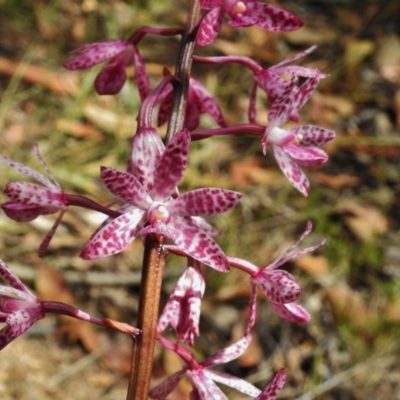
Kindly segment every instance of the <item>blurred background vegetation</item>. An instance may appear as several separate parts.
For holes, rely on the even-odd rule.
[[[228,254],[244,258],[260,265],[268,265],[302,233],[309,218],[314,222],[314,229],[304,246],[316,244],[325,236],[328,243],[316,254],[302,257],[285,266],[305,288],[299,302],[311,312],[312,320],[308,326],[296,326],[279,320],[260,295],[260,314],[252,345],[245,355],[225,369],[263,387],[280,367],[286,367],[289,378],[280,398],[303,400],[320,399],[329,400],[400,399],[399,323],[400,319],[400,231],[400,164],[400,5],[398,1],[312,0],[271,0],[301,17],[306,26],[295,33],[273,34],[254,28],[235,30],[225,26],[214,46],[196,52],[205,55],[245,54],[268,67],[316,43],[320,47],[300,63],[330,73],[302,111],[302,123],[313,123],[337,131],[337,140],[325,149],[331,158],[323,168],[306,171],[313,186],[308,200],[295,191],[279,171],[271,154],[263,156],[258,138],[239,137],[214,139],[195,143],[181,191],[204,186],[221,186],[244,192],[244,200],[235,211],[211,221],[225,232],[218,240]],[[125,169],[131,135],[135,132],[139,97],[130,80],[118,96],[96,96],[92,84],[99,68],[75,74],[61,68],[74,48],[91,41],[126,37],[141,25],[176,26],[185,22],[186,1],[165,2],[88,0],[20,1],[0,0],[0,150],[12,159],[41,169],[31,150],[37,142],[46,161],[66,192],[83,194],[107,205],[112,199],[98,179],[100,164]],[[83,262],[77,254],[104,217],[90,212],[72,209],[64,217],[44,259],[37,258],[37,249],[55,216],[42,217],[28,224],[18,224],[0,215],[0,255],[42,298],[69,302],[93,314],[134,323],[140,275],[141,244],[139,239],[120,255],[93,262]],[[125,399],[130,352],[128,340],[66,319],[47,318],[0,353],[0,395],[2,399]],[[207,269],[207,297],[203,305],[198,353],[206,356],[239,337],[245,325],[249,292],[245,275],[233,271],[224,277]],[[219,98],[228,124],[245,123],[252,76],[239,65],[215,66],[194,65],[194,74]],[[179,39],[148,37],[140,44],[154,86],[160,79],[164,65],[173,70]],[[178,369],[182,362],[158,348],[154,372],[154,383]],[[165,299],[184,267],[182,259],[170,258],[165,278]],[[268,110],[260,92],[257,118],[265,124]],[[2,190],[8,180],[22,178],[2,165]],[[169,399],[187,399],[189,385],[184,383]],[[204,117],[202,127],[212,127],[212,121]],[[229,399],[245,398],[229,390]]]

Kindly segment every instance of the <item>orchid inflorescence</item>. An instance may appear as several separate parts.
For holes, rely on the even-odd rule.
[[[86,44],[75,50],[73,58],[64,65],[69,70],[88,69],[99,63],[108,62],[95,78],[94,87],[98,94],[118,94],[127,80],[126,68],[135,65],[134,79],[142,102],[139,110],[137,130],[131,141],[131,148],[126,170],[121,171],[109,166],[100,166],[100,180],[116,199],[112,207],[103,206],[86,197],[65,193],[45,163],[37,145],[33,149],[48,177],[3,155],[4,164],[39,183],[23,181],[11,182],[6,185],[5,194],[10,200],[1,206],[8,217],[18,222],[28,222],[42,215],[58,213],[55,224],[45,237],[38,254],[44,256],[57,227],[70,207],[77,206],[101,212],[108,217],[83,247],[80,256],[86,260],[110,256],[123,251],[137,236],[141,236],[148,255],[156,248],[159,271],[169,253],[186,258],[188,266],[176,284],[158,320],[152,322],[150,332],[146,321],[136,328],[96,318],[62,303],[41,301],[16,277],[5,263],[0,260],[0,274],[9,286],[0,286],[0,316],[5,325],[0,332],[0,348],[4,347],[49,312],[61,313],[103,326],[112,327],[133,336],[137,354],[141,349],[141,338],[151,335],[165,348],[175,352],[184,362],[184,367],[150,390],[145,384],[144,394],[131,394],[131,399],[164,399],[186,374],[194,387],[190,399],[227,399],[215,382],[230,386],[257,400],[271,400],[277,397],[285,382],[285,372],[282,368],[263,391],[241,379],[210,368],[237,358],[248,348],[257,313],[257,288],[265,295],[278,316],[293,323],[309,323],[310,315],[297,301],[302,292],[293,275],[281,268],[289,260],[320,248],[324,242],[295,252],[295,247],[312,231],[311,221],[302,236],[278,259],[264,267],[259,267],[246,260],[224,253],[214,238],[221,233],[202,217],[224,213],[237,205],[243,195],[235,191],[214,187],[200,188],[181,194],[178,187],[188,165],[191,142],[222,135],[255,135],[260,137],[260,148],[265,155],[271,151],[279,167],[293,186],[306,197],[310,191],[310,183],[300,167],[316,167],[326,162],[329,156],[319,147],[333,140],[334,131],[311,125],[298,125],[300,118],[299,112],[325,75],[317,69],[307,68],[290,64],[316,50],[314,46],[276,65],[265,68],[252,59],[242,56],[205,57],[193,56],[184,46],[190,41],[200,46],[210,45],[218,35],[226,16],[231,27],[257,26],[267,31],[280,32],[295,30],[302,26],[301,20],[289,12],[258,0],[191,0],[201,6],[203,14],[193,28],[155,28],[146,26],[135,30],[127,40],[115,39]],[[184,72],[173,75],[165,69],[163,80],[152,90],[146,66],[139,51],[140,40],[147,34],[163,36],[182,35],[182,47],[191,60],[197,63],[221,64],[238,63],[252,72],[254,83],[250,93],[247,124],[228,126],[217,100],[191,73],[189,63]],[[247,327],[241,339],[200,362],[189,348],[194,348],[196,339],[200,334],[199,323],[205,286],[202,264],[226,274],[233,267],[247,274],[251,294]],[[256,91],[258,87],[267,94],[268,122],[256,123]],[[169,138],[164,143],[156,128],[173,118],[177,121]],[[208,113],[219,126],[202,131],[198,130],[202,113]],[[132,367],[130,386],[144,379],[137,365]],[[176,341],[162,335],[169,325],[176,333]],[[143,264],[144,273],[155,262],[146,255]],[[186,107],[177,108],[176,92]],[[153,116],[158,106],[157,127],[153,123]],[[142,286],[150,284],[143,278]],[[137,393],[135,387],[128,393]],[[153,309],[159,310],[156,301]]]

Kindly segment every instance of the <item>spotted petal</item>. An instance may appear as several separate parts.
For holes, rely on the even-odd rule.
[[[190,133],[187,129],[183,129],[175,134],[172,139],[168,144],[158,163],[155,173],[154,182],[155,187],[153,199],[157,201],[164,201],[168,199],[183,176],[187,166],[190,143]]]
[[[165,147],[157,131],[153,128],[145,128],[138,131],[132,140],[132,150],[131,157],[128,162],[128,172],[136,177],[143,186],[147,193],[152,194],[154,187],[154,175],[161,156],[165,149]]]
[[[64,195],[58,187],[56,192],[40,185],[29,182],[17,182],[10,182],[7,184],[4,192],[7,197],[14,201],[27,206],[41,206],[45,207],[48,206],[62,208],[66,208],[66,200]]]
[[[196,37],[196,44],[200,46],[206,46],[212,43],[218,35],[221,29],[225,12],[222,7],[215,7],[209,11],[201,21],[199,27]]]
[[[260,390],[248,382],[242,379],[220,371],[205,369],[204,374],[214,381],[225,385],[235,389],[253,398],[260,394]]]
[[[295,303],[280,304],[271,302],[272,307],[279,317],[288,321],[292,323],[308,323],[311,318],[308,312],[301,306]]]
[[[218,188],[204,188],[198,189],[186,193],[168,202],[166,206],[171,215],[192,216],[213,215],[222,213],[232,208],[240,201],[242,194],[234,191]]]
[[[74,54],[78,54],[76,57],[69,61],[64,64],[64,67],[70,70],[79,70],[86,69],[110,59],[125,50],[130,44],[127,42],[119,40],[110,40],[105,42],[99,42],[89,43],[79,47],[72,52]]]
[[[269,271],[268,269],[261,269],[257,275],[252,278],[252,282],[258,285],[270,300],[275,303],[290,303],[297,300],[301,293],[301,288],[295,281],[294,277],[286,271],[280,270]]]
[[[190,256],[199,261],[221,272],[227,272],[229,269],[229,264],[226,256],[214,240],[210,237],[202,230],[192,223],[188,218],[173,216],[168,224],[158,221],[144,228],[142,232],[143,236],[152,232],[160,234],[173,240],[178,247]]]
[[[278,372],[270,383],[255,400],[275,400],[284,386],[286,378],[286,374],[284,369],[282,369],[278,371]]]
[[[279,167],[294,187],[302,193],[306,197],[308,196],[310,189],[310,185],[309,180],[297,164],[283,149],[278,146],[272,146],[275,158],[277,162]]]
[[[328,156],[325,151],[316,147],[303,147],[300,145],[296,145],[290,144],[282,147],[285,152],[294,160],[300,165],[306,167],[316,167],[321,165],[328,160]]]
[[[158,400],[165,399],[175,388],[179,382],[183,377],[186,373],[187,368],[183,368],[183,369],[179,371],[168,377],[168,378],[152,389],[150,390],[149,395],[150,399]]]
[[[209,367],[211,366],[229,362],[240,357],[244,353],[251,341],[251,335],[247,334],[237,341],[229,346],[225,348],[220,350],[205,360],[202,364],[205,367]]]
[[[287,11],[278,7],[261,2],[256,1],[246,2],[246,10],[245,15],[236,18],[229,21],[229,25],[239,27],[243,26],[256,25],[261,28],[273,32],[286,32],[295,30],[300,28],[304,25],[301,19]]]
[[[147,209],[153,201],[136,177],[127,172],[119,171],[109,167],[102,166],[100,175],[103,182],[110,192],[124,202],[131,204],[143,210],[147,210]]]
[[[323,145],[328,143],[332,141],[335,137],[335,132],[327,129],[312,125],[302,125],[289,129],[290,132],[295,134],[295,136],[301,135],[302,139],[301,142],[301,146],[307,147],[311,147]]]
[[[131,243],[144,225],[145,221],[144,216],[145,212],[135,208],[123,214],[115,219],[98,231],[90,241],[86,245],[83,249],[80,255],[83,259],[90,260],[115,254],[121,251]]]

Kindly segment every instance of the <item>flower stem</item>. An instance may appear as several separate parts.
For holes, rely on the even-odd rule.
[[[150,384],[155,344],[157,339],[157,333],[156,329],[159,313],[159,304],[163,273],[167,252],[163,246],[163,238],[158,235],[148,235],[145,240],[145,244],[137,326],[141,332],[134,337],[132,351],[132,363],[127,396],[127,400],[147,400]],[[200,14],[199,0],[190,0],[188,19],[183,37],[177,62],[175,75],[179,81],[174,85],[174,93],[172,109],[166,138],[166,142],[170,141],[174,134],[183,128],[186,108],[188,88],[195,42],[196,31]]]
[[[164,249],[162,237],[154,235],[147,235],[145,241],[145,248],[143,262],[142,278],[138,316],[137,326],[141,332],[133,338],[132,357],[132,365],[127,396],[127,400],[147,400],[150,384],[153,363],[154,349],[157,337],[156,329],[159,311],[159,305],[161,290],[163,272],[167,253]]]
[[[200,15],[200,9],[199,0],[190,0],[187,24],[186,25],[186,29],[181,42],[180,51],[177,61],[175,75],[179,80],[174,86],[173,102],[171,116],[169,121],[166,139],[166,144],[170,141],[175,133],[182,129],[184,124],[190,75],[193,61],[193,54],[195,46],[195,41]]]

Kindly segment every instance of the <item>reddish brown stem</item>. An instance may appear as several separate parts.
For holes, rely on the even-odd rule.
[[[157,339],[157,333],[156,329],[159,311],[159,305],[163,273],[167,253],[163,247],[163,238],[155,235],[148,235],[145,241],[140,298],[137,325],[141,332],[133,341],[132,366],[128,389],[127,400],[147,400],[150,384],[155,344]],[[195,34],[200,14],[199,0],[190,0],[188,20],[182,40],[175,74],[179,82],[174,87],[174,96],[172,110],[166,139],[167,143],[176,132],[183,128],[187,99],[189,80],[195,43]]]
[[[154,349],[157,337],[156,329],[159,311],[159,306],[161,289],[163,272],[166,258],[166,252],[163,248],[163,243],[162,238],[155,235],[147,235],[145,242],[145,248],[143,262],[142,281],[137,326],[141,332],[133,339],[132,366],[127,396],[127,400],[147,400],[150,385],[151,375],[153,364]]]

